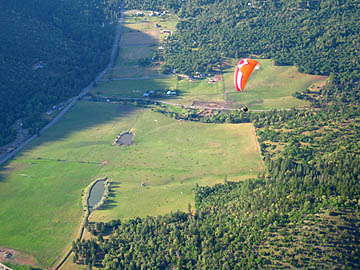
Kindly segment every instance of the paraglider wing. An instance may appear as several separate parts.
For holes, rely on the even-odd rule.
[[[239,91],[243,92],[246,84],[252,72],[257,65],[259,65],[259,62],[255,60],[251,59],[243,59],[238,62],[238,63],[235,70],[234,77],[234,82],[236,90]]]

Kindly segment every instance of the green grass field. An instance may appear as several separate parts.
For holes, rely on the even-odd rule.
[[[179,91],[179,96],[170,97],[166,97],[166,100],[170,102],[185,104],[189,105],[193,103],[193,101],[212,101],[223,102],[223,85],[221,82],[217,83],[209,84],[207,79],[190,81],[187,79],[178,80],[178,76],[166,76],[168,77],[153,79],[143,79],[133,80],[129,79],[121,80],[114,80],[106,82],[101,82],[97,87],[92,89],[90,93],[107,96],[122,97],[131,97],[142,98],[145,91],[150,90],[161,90],[170,89]]]
[[[122,33],[119,45],[119,55],[113,68],[104,76],[103,80],[129,78],[141,78],[159,76],[160,72],[160,63],[154,59],[149,66],[143,66],[139,65],[139,59],[143,59],[145,58],[152,59],[153,55],[158,49],[159,43],[169,36],[169,33],[164,33],[163,30],[174,31],[177,20],[175,16],[168,14],[161,16],[147,16],[151,13],[146,11],[146,16],[140,17],[134,15],[137,11],[127,11],[125,17],[125,21],[122,29]]]
[[[107,82],[102,82],[96,87],[91,90],[91,94],[96,94],[108,96],[121,97],[131,97],[142,98],[145,91],[148,90],[172,89],[176,89],[177,81],[176,76],[170,76],[170,77],[155,79],[143,79],[115,80]]]
[[[250,109],[263,109],[267,110],[272,109],[279,109],[297,107],[303,107],[309,103],[295,98],[291,95],[297,91],[301,92],[314,84],[321,84],[328,78],[325,76],[317,76],[304,74],[297,72],[296,66],[274,66],[271,60],[260,60],[260,70],[255,70],[248,81],[244,92],[240,93],[235,91],[233,83],[233,74],[236,63],[233,59],[231,67],[224,70],[225,86],[228,93],[227,98],[228,101],[238,103],[247,104]]]
[[[104,166],[101,173],[111,178],[116,184],[114,202],[110,204],[109,208],[94,213],[94,220],[109,220],[115,218],[126,218],[138,216],[165,214],[172,210],[179,209],[186,210],[189,203],[193,201],[193,189],[196,183],[203,185],[209,185],[223,181],[225,175],[229,175],[229,179],[238,180],[255,175],[262,170],[262,165],[256,144],[252,124],[238,125],[227,125],[205,124],[191,122],[177,121],[165,117],[160,114],[146,110],[141,113],[133,128],[136,134],[134,144],[128,147],[117,147],[118,154],[114,155],[108,165]],[[146,182],[146,187],[141,187],[141,182]]]
[[[21,157],[13,161],[1,171],[0,190],[1,201],[0,206],[0,246],[18,249],[34,256],[46,265],[51,265],[58,258],[65,253],[65,247],[69,245],[74,238],[76,233],[75,228],[79,226],[82,213],[81,206],[81,190],[97,172],[100,166],[73,163],[31,159]]]
[[[116,67],[125,66],[133,66],[138,65],[138,60],[144,58],[149,57],[151,58],[153,53],[157,50],[157,48],[152,46],[147,47],[127,48],[122,48],[120,49],[118,57],[115,64]]]
[[[190,81],[186,79],[181,79],[183,80],[178,81],[176,87],[180,92],[180,96],[170,101],[181,101],[178,103],[187,104],[191,104],[195,101],[212,102],[224,102],[224,95],[223,86],[222,82],[212,83],[208,83],[208,79],[194,80]]]
[[[106,176],[114,182],[114,195],[104,209],[94,212],[93,220],[104,221],[117,218],[163,214],[179,209],[186,210],[189,203],[193,201],[193,189],[196,183],[206,185],[222,182],[226,174],[229,180],[239,180],[249,177],[253,177],[264,168],[257,147],[253,128],[251,124],[237,125],[224,124],[220,125],[178,121],[165,117],[158,113],[136,107],[103,103],[80,102],[53,127],[35,141],[14,160],[10,162],[1,170],[0,181],[0,246],[18,249],[34,256],[45,265],[50,266],[63,255],[78,231],[82,215],[81,195],[84,188],[94,179]],[[133,146],[124,147],[111,145],[116,135],[132,128],[136,134]],[[147,182],[146,187],[141,187],[141,182]]]

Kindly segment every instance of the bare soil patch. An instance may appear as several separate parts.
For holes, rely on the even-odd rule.
[[[254,126],[252,126],[252,132],[253,136],[252,137],[257,148],[257,150],[260,156],[262,157],[261,152],[261,150],[258,139],[257,138],[256,131]]]
[[[208,117],[212,116],[213,112],[212,109],[206,109],[202,110],[199,114],[200,117]]]
[[[192,106],[204,107],[209,108],[220,109],[226,107],[226,103],[222,102],[215,102],[199,101],[194,101],[192,104]]]
[[[213,79],[216,83],[218,81],[222,81],[222,75],[221,74],[217,74],[213,76]]]
[[[29,255],[23,253],[17,250],[12,249],[8,248],[0,248],[0,262],[7,263],[22,265],[29,265],[36,266],[36,262],[35,258]],[[10,256],[8,255],[5,254],[10,254]]]

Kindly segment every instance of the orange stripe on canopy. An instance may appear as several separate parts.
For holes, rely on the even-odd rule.
[[[246,84],[250,76],[254,69],[259,63],[258,61],[252,59],[248,59],[244,58],[246,59],[241,59],[238,63],[235,70],[234,77],[234,84],[237,91],[244,91],[245,87]]]

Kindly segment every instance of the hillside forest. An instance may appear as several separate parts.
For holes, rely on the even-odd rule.
[[[120,9],[118,2],[111,0],[98,1],[94,0],[69,0],[59,1],[37,0],[16,0],[12,1],[0,0],[0,26],[1,30],[0,39],[1,48],[0,53],[1,64],[0,69],[0,146],[12,141],[16,134],[12,126],[16,120],[21,119],[24,127],[29,128],[31,133],[35,133],[40,128],[46,124],[46,120],[41,118],[41,114],[49,110],[54,106],[78,94],[108,63]]]

